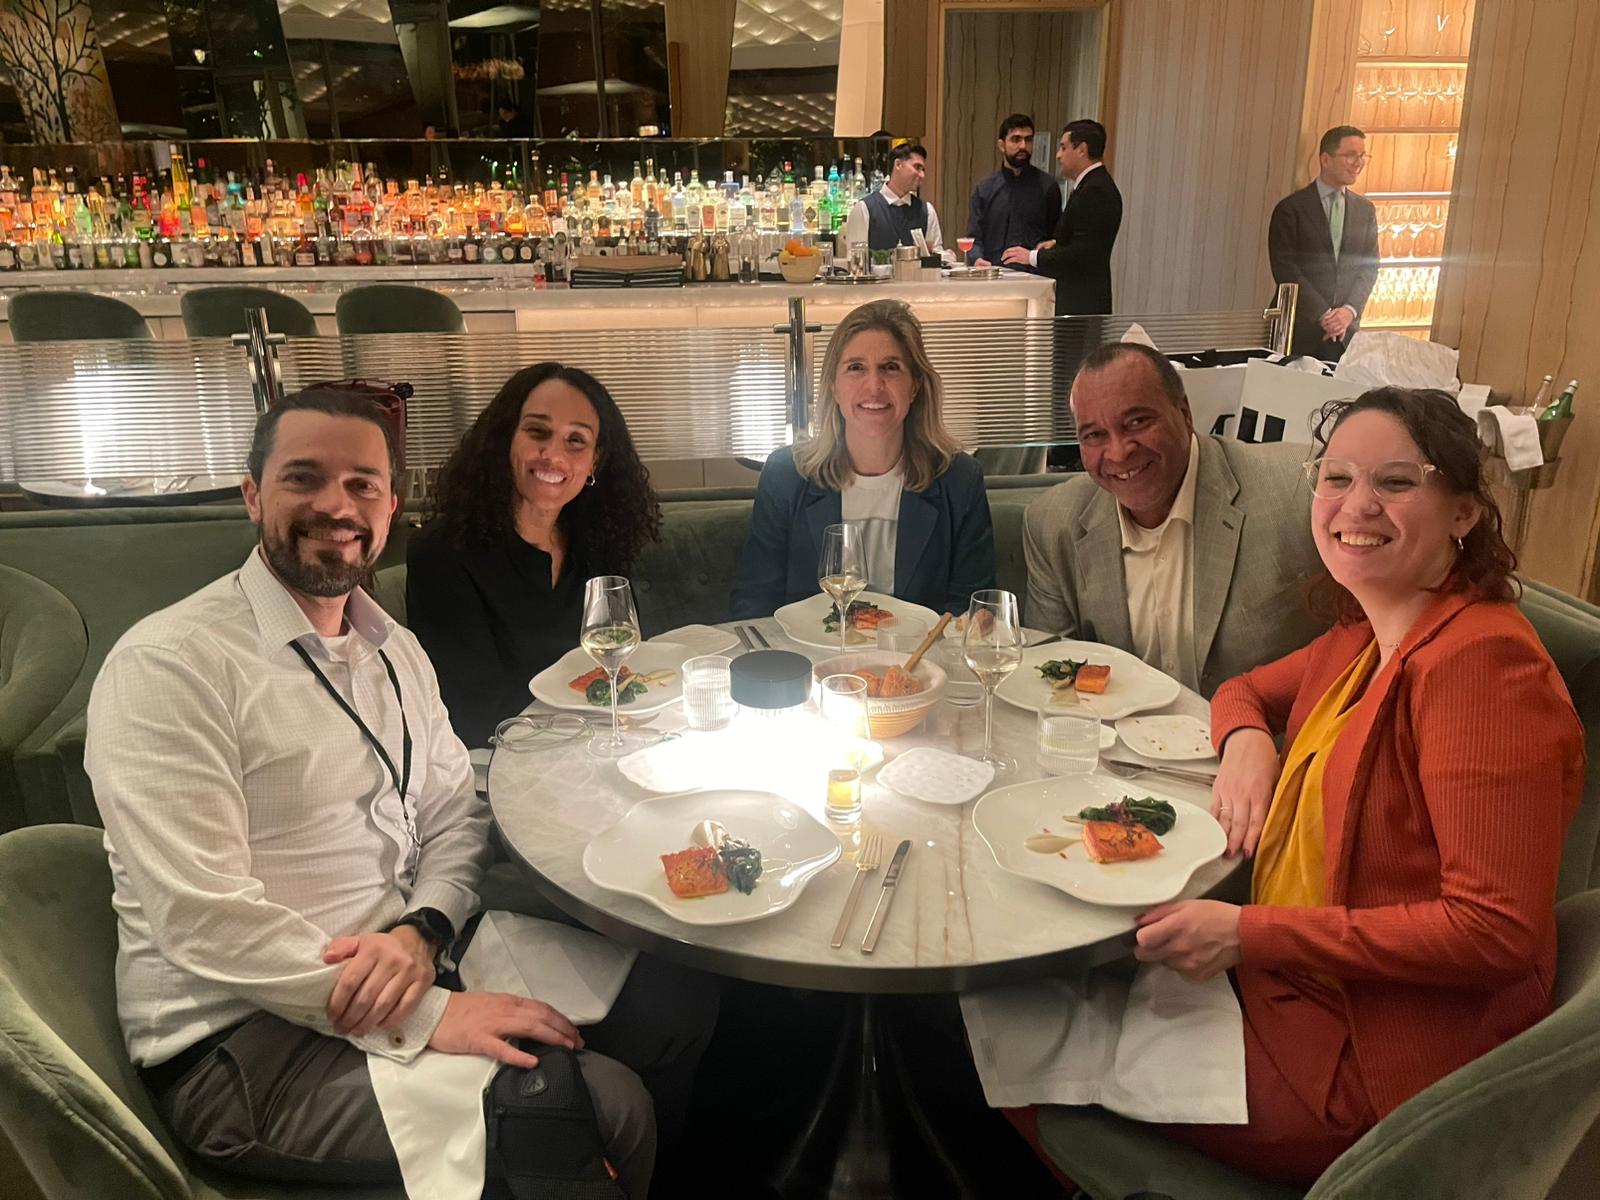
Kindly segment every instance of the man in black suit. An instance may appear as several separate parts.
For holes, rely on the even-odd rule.
[[[1055,305],[1056,316],[1112,313],[1110,256],[1122,219],[1122,197],[1102,162],[1107,138],[1105,127],[1095,120],[1081,119],[1069,123],[1060,138],[1056,158],[1064,177],[1073,182],[1073,188],[1056,225],[1054,237],[1031,250],[1020,247],[1007,248],[1002,257],[1003,264],[1031,266],[1056,280]]]
[[[1319,149],[1319,175],[1311,184],[1287,196],[1276,205],[1269,224],[1268,247],[1273,277],[1278,284],[1293,282],[1300,287],[1290,352],[1336,361],[1359,326],[1359,317],[1379,273],[1376,209],[1369,200],[1349,190],[1367,162],[1364,132],[1348,124],[1329,129],[1322,137]]]

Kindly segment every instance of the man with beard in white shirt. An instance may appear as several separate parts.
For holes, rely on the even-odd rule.
[[[431,666],[412,634],[389,619],[360,586],[382,551],[395,508],[395,452],[386,416],[365,396],[326,384],[294,396],[259,419],[242,493],[261,540],[240,569],[134,626],[109,653],[90,698],[86,761],[105,826],[119,928],[118,1009],[129,1052],[178,1139],[206,1163],[224,1171],[269,1178],[372,1183],[401,1177],[368,1072],[368,1054],[408,1063],[426,1048],[532,1068],[537,1062],[517,1038],[576,1051],[607,1154],[629,1196],[646,1196],[659,1125],[674,1134],[717,1010],[710,982],[652,959],[638,958],[605,1020],[581,1032],[555,1007],[516,995],[452,990],[440,969],[471,931],[490,824],[464,747],[451,729]]]

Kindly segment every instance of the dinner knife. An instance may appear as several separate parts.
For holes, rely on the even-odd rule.
[[[899,844],[887,869],[881,886],[879,898],[861,946],[861,953],[869,954],[874,951],[887,916],[887,912],[894,891],[898,884],[905,860],[912,845],[909,838]]]
[[[749,632],[752,638],[757,641],[762,649],[770,649],[771,645],[762,632],[753,624],[748,626]]]

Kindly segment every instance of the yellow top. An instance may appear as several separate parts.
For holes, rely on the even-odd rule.
[[[1295,739],[1285,759],[1258,846],[1252,888],[1252,903],[1286,906],[1318,906],[1325,903],[1323,794],[1322,785],[1326,762],[1380,657],[1375,641],[1368,644],[1317,702]]]

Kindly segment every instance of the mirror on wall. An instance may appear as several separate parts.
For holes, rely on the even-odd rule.
[[[19,0],[0,3],[0,140],[10,143],[76,143],[147,139],[281,139],[637,136],[641,128],[671,131],[664,3],[656,0]]]
[[[738,0],[735,9],[724,135],[732,137],[756,137],[831,133],[834,128],[844,0]]]

